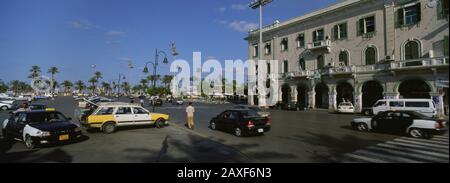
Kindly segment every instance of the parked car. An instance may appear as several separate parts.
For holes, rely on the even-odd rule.
[[[270,118],[263,117],[259,115],[253,110],[239,109],[234,109],[232,110],[227,110],[223,112],[216,117],[212,118],[210,122],[210,128],[213,130],[222,130],[227,132],[231,132],[238,137],[255,134],[262,134],[271,130],[271,122]]]
[[[182,99],[176,99],[172,101],[174,105],[184,105],[184,100]]]
[[[271,116],[270,112],[267,111],[263,109],[258,106],[246,105],[239,105],[234,108],[236,109],[241,109],[252,110],[254,111],[259,115],[263,117],[269,117]]]
[[[137,104],[123,103],[116,102],[118,103],[107,103],[101,104],[89,115],[85,117],[81,117],[78,119],[85,119],[80,121],[81,124],[88,129],[100,129],[103,133],[109,134],[115,132],[118,127],[127,126],[138,126],[140,125],[145,126],[152,125],[161,128],[168,125],[169,119],[169,114],[151,113],[147,110]]]
[[[61,112],[55,111],[38,110],[38,111],[19,112],[11,115],[9,119],[6,119],[3,123],[2,133],[7,140],[17,140],[25,142],[26,148],[32,149],[39,145],[62,142],[79,139],[82,136],[81,127],[71,122],[71,118],[66,118]]]
[[[355,111],[353,104],[350,102],[341,102],[338,106],[338,110],[337,108],[338,113],[354,113]]]
[[[9,95],[4,93],[0,93],[0,99],[3,100],[10,100],[15,99],[13,97]]]
[[[396,110],[415,111],[423,114],[429,117],[432,117],[437,115],[437,111],[434,102],[430,99],[384,99],[376,102],[373,107],[373,114],[376,115],[380,112],[388,111],[392,110]]]
[[[351,126],[360,131],[372,131],[393,132],[397,132],[409,134],[411,136],[417,138],[430,138],[436,134],[441,134],[448,130],[447,123],[449,122],[442,120],[436,120],[420,113],[413,111],[387,111],[383,112],[380,112],[375,116],[371,118],[356,118],[351,122]]]
[[[0,111],[4,111],[9,110],[12,108],[12,104],[6,103],[4,103],[0,101]]]
[[[156,106],[162,106],[163,104],[163,100],[158,98],[159,99],[155,99],[150,101],[151,103],[151,105]]]

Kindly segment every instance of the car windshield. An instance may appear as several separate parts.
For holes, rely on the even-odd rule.
[[[38,113],[31,113],[27,114],[27,120],[30,124],[43,123],[54,123],[63,122],[68,120],[62,113],[56,112],[40,112]]]
[[[255,117],[259,117],[259,116],[256,111],[250,110],[244,110],[246,111],[242,111],[243,116],[246,118]]]

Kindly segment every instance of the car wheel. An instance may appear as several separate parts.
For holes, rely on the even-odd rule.
[[[366,132],[369,131],[367,124],[362,123],[358,123],[356,127],[356,128],[358,131],[362,131]]]
[[[241,129],[238,127],[234,129],[234,135],[238,137],[242,137],[243,136],[242,132],[243,133]]]
[[[115,124],[112,122],[109,122],[105,123],[102,127],[102,129],[103,133],[110,134],[115,132],[116,128]]]
[[[429,134],[424,131],[424,130],[416,128],[414,128],[410,130],[409,133],[410,136],[416,138],[428,138],[430,137]]]
[[[161,118],[160,118],[156,120],[155,125],[157,128],[163,128],[165,123],[165,120]]]
[[[8,110],[8,107],[6,106],[2,106],[0,109],[4,111]]]
[[[33,149],[35,148],[35,144],[31,137],[32,136],[27,135],[25,138],[25,144],[28,149]]]
[[[211,129],[213,130],[217,130],[216,124],[213,120],[210,124]]]

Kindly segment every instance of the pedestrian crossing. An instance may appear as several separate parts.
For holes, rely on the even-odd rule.
[[[336,159],[337,162],[348,163],[449,163],[449,137],[445,136],[436,136],[431,139],[419,139],[408,137],[403,137],[399,138],[362,149],[358,150],[354,152],[345,154]]]

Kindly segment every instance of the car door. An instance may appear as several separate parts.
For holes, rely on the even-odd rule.
[[[140,125],[151,124],[151,117],[148,111],[147,111],[141,107],[133,107],[134,121],[136,125]]]
[[[239,112],[235,111],[229,111],[229,113],[228,117],[225,121],[224,123],[224,127],[226,130],[230,130],[230,131],[234,129],[237,125],[238,127],[239,120],[238,122],[239,118]]]
[[[19,114],[14,117],[13,117],[12,121],[8,123],[7,127],[7,131],[8,135],[11,135],[12,137],[22,139],[23,134],[23,130],[26,125],[27,114],[25,113],[19,113]]]
[[[229,111],[226,111],[222,113],[216,118],[215,123],[216,123],[216,127],[219,129],[220,129],[224,130],[226,125],[225,124],[227,119],[229,115]]]
[[[391,122],[392,118],[392,112],[385,112],[378,114],[372,121],[372,125],[375,130],[383,131],[387,130],[390,122]]]
[[[406,112],[402,112],[401,115],[401,119],[399,120],[398,129],[399,132],[405,132],[407,128],[411,126],[413,123],[415,118],[416,117],[411,114]]]
[[[132,112],[132,111],[131,107],[118,107],[118,108],[114,116],[115,116],[116,121],[117,121],[119,126],[124,126],[133,125],[135,124],[134,119],[134,115]]]
[[[388,112],[386,116],[382,122],[381,128],[386,131],[395,132],[397,132],[398,131],[400,127],[402,122],[401,123],[402,118],[401,117],[401,113],[399,112]]]

